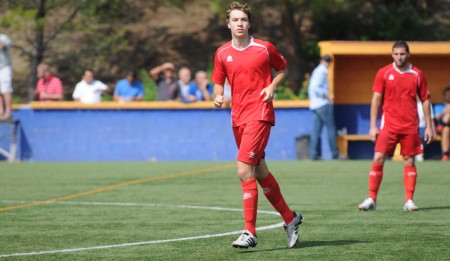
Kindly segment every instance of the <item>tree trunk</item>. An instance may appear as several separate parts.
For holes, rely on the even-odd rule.
[[[42,62],[45,50],[44,43],[44,33],[46,10],[45,8],[47,0],[38,0],[38,10],[35,19],[36,25],[34,46],[34,50],[31,55],[30,60],[31,58],[30,65],[30,74],[28,86],[28,102],[33,101],[35,96],[35,88],[37,80],[37,68],[38,64]]]
[[[283,33],[288,41],[288,49],[291,54],[292,62],[290,68],[294,68],[298,71],[290,73],[291,77],[289,77],[290,85],[293,86],[293,90],[296,94],[302,86],[303,77],[304,73],[304,65],[302,62],[302,56],[300,48],[301,44],[301,36],[297,28],[299,28],[295,20],[295,10],[290,1],[285,1],[283,11],[283,26],[284,28]]]

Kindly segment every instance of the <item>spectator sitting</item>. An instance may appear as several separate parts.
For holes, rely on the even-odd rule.
[[[61,80],[50,72],[49,66],[44,63],[40,63],[37,68],[37,76],[39,79],[36,85],[36,89],[35,93],[37,100],[42,101],[59,101],[63,100],[63,86]]]
[[[73,99],[80,102],[88,104],[99,103],[101,102],[101,96],[104,91],[109,87],[102,82],[94,79],[94,73],[91,69],[86,69],[83,76],[82,80],[77,84],[73,93]]]
[[[139,101],[143,100],[144,94],[144,90],[143,85],[137,78],[136,71],[129,71],[126,76],[126,78],[118,81],[115,88],[114,93],[114,100],[121,102],[135,101]]]
[[[195,90],[196,88],[195,83],[191,82],[191,72],[189,68],[185,67],[184,67],[179,70],[179,79],[177,82],[178,87],[176,93],[176,100],[179,101],[185,102],[187,103],[196,101],[197,99],[195,95]]]
[[[156,82],[158,91],[157,92],[157,100],[161,101],[174,100],[176,95],[177,85],[176,80],[174,76],[175,68],[173,64],[167,62],[150,70],[149,74],[150,74],[151,78]]]
[[[443,92],[444,100],[444,104],[439,104],[435,106],[436,118],[438,122],[437,132],[441,134],[441,146],[442,152],[441,161],[447,161],[450,156],[450,86],[445,87]]]
[[[212,100],[213,86],[209,82],[207,75],[205,71],[198,71],[195,75],[195,81],[189,92],[190,94],[195,96],[197,101],[208,101]]]

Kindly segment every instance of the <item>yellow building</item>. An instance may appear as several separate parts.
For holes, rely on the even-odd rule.
[[[392,62],[391,52],[394,41],[323,41],[319,43],[321,55],[327,54],[332,55],[334,62],[331,66],[329,72],[330,88],[334,91],[336,104],[366,104],[370,103],[372,95],[372,86],[375,75],[378,69]],[[410,62],[415,66],[422,70],[427,79],[431,94],[431,99],[432,103],[442,103],[442,88],[450,85],[450,41],[444,42],[416,42],[412,41],[408,43],[411,55]]]

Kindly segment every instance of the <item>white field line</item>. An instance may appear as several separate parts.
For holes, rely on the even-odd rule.
[[[99,249],[107,249],[112,248],[155,244],[175,242],[220,237],[239,234],[243,232],[241,230],[216,234],[203,235],[197,236],[177,238],[162,240],[158,240],[135,242],[100,246],[96,246],[77,248],[73,248],[56,250],[38,251],[23,253],[0,254],[0,258],[5,257],[30,256],[49,254],[66,253],[84,251]],[[60,204],[83,205],[108,206],[153,207],[187,208],[192,209],[216,210],[219,211],[242,211],[242,209],[232,208],[198,206],[182,205],[176,205],[136,203],[103,202],[77,202],[62,201],[58,202],[53,202],[49,204]],[[275,224],[259,227],[256,229],[260,231],[280,227],[285,223],[283,222]],[[1,203],[29,203],[35,201],[20,201],[2,200]],[[279,215],[279,213],[274,211],[269,211],[259,210],[258,213],[266,214]]]

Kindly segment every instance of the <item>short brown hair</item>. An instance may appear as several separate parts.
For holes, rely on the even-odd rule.
[[[406,51],[409,55],[409,47],[407,43],[405,42],[407,41],[401,40],[397,40],[393,45],[392,49],[397,48],[405,48]]]
[[[228,6],[226,13],[226,18],[227,22],[229,21],[230,17],[230,13],[234,10],[239,10],[243,12],[247,15],[250,24],[252,20],[251,12],[249,7],[246,2],[243,4],[237,1],[232,1]]]

